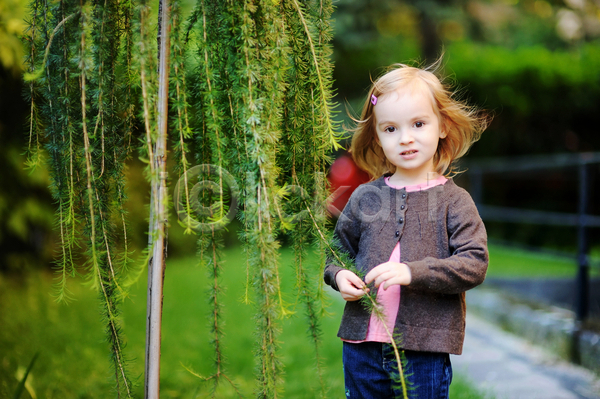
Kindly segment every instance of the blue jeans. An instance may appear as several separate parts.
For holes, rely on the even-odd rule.
[[[401,386],[397,383],[398,379],[398,373],[397,362],[391,344],[368,342],[356,344],[343,342],[343,357],[346,397],[352,399],[370,399],[403,398]],[[452,370],[449,355],[444,353],[403,351],[408,363],[404,371],[405,377],[410,387],[408,393],[410,398],[421,399],[449,399],[449,388],[452,378]]]

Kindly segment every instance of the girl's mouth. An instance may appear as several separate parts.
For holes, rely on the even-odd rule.
[[[401,151],[400,155],[404,156],[416,154],[415,153],[418,151],[414,150],[410,150],[402,152]]]

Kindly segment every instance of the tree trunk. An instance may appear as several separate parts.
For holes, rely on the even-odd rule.
[[[167,215],[166,161],[167,157],[166,147],[168,108],[169,58],[170,10],[168,0],[161,0],[159,10],[159,68],[158,109],[158,137],[154,146],[154,158],[150,161],[154,163],[155,173],[152,177],[152,195],[151,199],[150,236],[152,253],[148,267],[148,298],[146,344],[145,381],[145,399],[159,399],[160,359],[161,325],[163,297],[163,286],[165,266]]]

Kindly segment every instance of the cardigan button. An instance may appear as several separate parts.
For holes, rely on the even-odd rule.
[[[400,234],[398,230],[395,232],[395,236],[398,237],[399,237]]]
[[[400,209],[403,210],[405,209],[405,205],[401,205]]]
[[[404,219],[401,217],[399,220],[400,225],[402,222],[403,224]]]
[[[406,194],[404,192],[402,195],[403,200],[404,199],[406,198]]]

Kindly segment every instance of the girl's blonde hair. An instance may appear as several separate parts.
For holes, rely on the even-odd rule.
[[[449,87],[443,84],[434,73],[441,62],[441,58],[429,68],[422,69],[401,64],[392,65],[388,71],[374,82],[368,94],[359,120],[355,120],[357,126],[353,129],[354,133],[351,145],[351,153],[357,165],[370,174],[374,180],[386,172],[395,173],[395,166],[388,161],[376,139],[374,108],[372,101],[373,96],[377,98],[391,92],[417,84],[421,87],[427,88],[434,106],[434,111],[438,114],[440,128],[446,137],[440,139],[433,162],[436,173],[452,176],[457,173],[452,163],[467,153],[472,144],[477,141],[488,125],[490,120],[488,116],[474,107],[469,106],[455,98],[456,93],[450,91]]]

